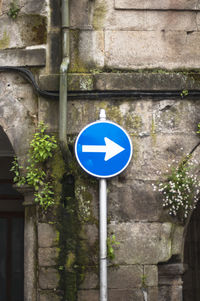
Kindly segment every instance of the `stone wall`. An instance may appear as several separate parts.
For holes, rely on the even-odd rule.
[[[90,69],[95,68],[93,65],[97,65],[101,68],[116,69],[135,69],[156,68],[167,69],[198,68],[199,55],[198,50],[199,46],[199,6],[198,1],[165,1],[165,4],[161,1],[113,1],[111,0],[81,1],[72,2],[72,25],[76,33],[73,38],[75,41],[78,34],[78,50],[73,51],[73,57],[78,53],[80,62],[77,62],[77,57],[74,57],[74,66],[72,62],[72,70],[77,71],[77,63],[80,68]],[[81,10],[81,17],[77,19],[77,9]],[[90,45],[89,50],[85,48],[85,44]],[[77,47],[77,42],[74,41],[74,46]]]
[[[72,154],[76,136],[85,125],[98,119],[100,108],[106,109],[107,118],[119,124],[127,130],[133,143],[133,158],[127,169],[120,175],[108,181],[108,228],[109,236],[114,234],[120,244],[115,246],[115,259],[109,261],[108,276],[109,300],[143,301],[146,293],[149,301],[180,301],[182,297],[182,275],[184,271],[182,264],[184,245],[184,226],[175,219],[171,218],[163,208],[160,194],[154,191],[152,185],[164,178],[164,174],[174,160],[178,161],[196,145],[199,139],[196,133],[200,112],[199,98],[181,96],[181,90],[199,89],[199,22],[200,6],[197,0],[164,1],[96,0],[70,1],[70,40],[71,56],[68,82],[70,91],[74,91],[74,98],[69,96],[67,121],[68,140]],[[98,264],[98,181],[85,174],[77,164],[74,157],[72,163],[69,167],[57,151],[49,168],[56,180],[56,206],[45,213],[33,203],[33,192],[29,201],[25,192],[26,217],[25,244],[25,277],[26,301],[68,300],[73,301],[96,301],[99,297]],[[42,90],[59,91],[59,65],[61,61],[60,24],[60,1],[17,1],[19,12],[16,18],[8,16],[12,1],[0,0],[0,66],[16,66],[29,68],[33,73]],[[8,136],[20,161],[26,163],[29,143],[38,122],[42,120],[48,125],[50,132],[58,132],[58,98],[50,99],[37,95],[31,85],[17,73],[0,72],[0,124]],[[125,92],[130,91],[170,91],[178,91],[176,97],[160,96],[137,97]],[[116,91],[116,97],[99,96],[94,100],[84,97],[81,91],[92,92]]]

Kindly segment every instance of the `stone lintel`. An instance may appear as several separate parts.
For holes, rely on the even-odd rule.
[[[1,50],[0,53],[0,66],[9,66],[22,67],[41,66],[45,66],[46,64],[46,50],[43,48],[39,48],[35,49],[15,49]]]
[[[149,1],[143,0],[137,1],[139,0],[115,0],[115,9],[127,9],[142,10],[146,9],[153,10],[193,10],[195,11],[200,9],[200,5],[198,0],[189,0],[191,1],[185,0],[178,0],[174,1],[166,0],[165,1],[161,0],[153,0]]]
[[[158,91],[171,90],[169,91],[200,89],[200,74],[196,73],[179,72],[175,73],[161,71],[157,73],[146,72],[114,73],[84,74],[68,74],[68,83],[69,91],[90,91],[97,90],[101,91],[112,90],[117,90],[121,91],[126,90],[131,90],[135,91],[139,90],[144,91]],[[44,76],[40,76],[39,85],[42,90],[53,91],[59,91],[59,74],[54,74],[52,75]]]

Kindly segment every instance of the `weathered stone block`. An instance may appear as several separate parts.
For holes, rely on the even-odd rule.
[[[45,123],[48,127],[49,131],[56,132],[58,129],[58,100],[54,99],[56,100],[52,99],[53,100],[49,101],[47,99],[40,97],[39,100],[39,119],[40,121],[44,121]],[[48,111],[48,115],[47,113]]]
[[[167,264],[159,265],[159,270],[158,268],[159,276],[159,284],[162,285],[173,285],[178,286],[182,285],[182,276],[185,271],[185,265],[180,263],[176,263],[174,264]]]
[[[96,66],[100,67],[104,66],[104,31],[96,31],[84,30],[82,31],[76,30],[71,31],[71,55],[70,72],[80,73],[83,72],[87,72],[92,69],[96,69]]]
[[[32,136],[34,131],[34,127],[32,115],[30,111],[28,111],[26,106],[23,102],[21,103],[19,99],[13,93],[12,78],[8,82],[4,74],[0,74],[1,83],[3,84],[3,88],[0,93],[0,122],[9,138],[11,142],[16,154],[21,160],[25,159],[27,152],[24,150],[27,150],[29,146],[29,142]],[[14,126],[10,126],[11,122]]]
[[[99,299],[99,291],[97,290],[81,290],[79,291],[78,292],[78,301],[98,301]]]
[[[124,179],[135,179],[143,181],[156,181],[164,179],[171,169],[171,164],[177,166],[183,157],[196,145],[198,140],[196,135],[189,136],[185,134],[175,134],[173,135],[168,133],[164,133],[160,135],[156,133],[155,139],[156,139],[153,143],[152,137],[147,137],[143,139],[134,139],[133,143],[137,149],[136,157],[134,157],[129,166],[127,170],[123,173]],[[155,197],[158,201],[159,197],[155,194]]]
[[[148,68],[165,68],[169,69],[182,68],[198,68],[199,65],[200,55],[198,50],[200,45],[200,36],[199,32],[195,32],[187,34],[186,32],[172,31],[153,31],[149,32],[145,31],[105,31],[105,65],[111,68],[125,68],[129,69]],[[188,60],[185,60],[186,56]]]
[[[109,290],[108,294],[109,300],[114,301],[120,301],[124,300],[129,301],[143,301],[144,299],[144,297],[141,289],[127,290],[111,289],[113,290]]]
[[[60,32],[59,31],[54,33],[49,33],[49,37],[48,35],[49,41],[49,62],[48,60],[49,67],[48,65],[50,73],[58,74],[61,62],[61,54],[62,50],[61,49],[61,45],[62,45]]]
[[[144,25],[145,30],[159,30],[186,31],[196,31],[198,30],[197,25],[197,12],[185,11],[187,12],[181,11],[149,11],[146,15],[144,12],[144,21],[145,27]],[[142,27],[139,29],[142,30]]]
[[[172,1],[168,0],[164,1],[160,0],[153,0],[149,1],[143,0],[138,1],[136,0],[115,0],[115,8],[118,9],[150,9],[165,10],[174,9],[179,10],[177,9],[184,10],[198,10],[200,9],[200,5],[198,0],[180,0]]]
[[[0,37],[0,49],[17,48],[22,48],[34,45],[38,45],[45,44],[47,39],[47,21],[46,17],[38,15],[20,15],[15,22],[11,19],[4,15],[0,19],[0,26],[1,30]],[[26,30],[23,29],[26,28]]]
[[[38,226],[38,244],[40,248],[45,248],[52,247],[57,245],[57,241],[58,237],[57,238],[57,233],[54,226],[46,223],[39,223]]]
[[[91,28],[90,21],[90,15],[92,7],[92,3],[90,1],[86,0],[75,0],[77,1],[72,1],[70,4],[70,21],[71,27],[86,29],[87,28]],[[80,14],[76,12],[81,12]]]
[[[0,51],[0,65],[3,66],[45,66],[46,62],[46,50],[43,48],[40,48],[36,49],[12,49],[4,50]]]
[[[32,86],[20,75],[16,72],[10,73],[12,72],[1,72],[0,77],[1,84],[0,87],[0,97],[6,97],[9,95],[18,100],[18,103],[16,100],[15,105],[16,105],[20,106],[29,111],[30,117],[31,115],[34,119],[34,115],[36,118],[38,106],[37,101],[37,97],[34,92]]]
[[[98,239],[99,235],[99,231],[97,226],[95,225],[88,224],[84,225],[84,230],[87,241],[87,243],[91,246],[93,246]]]
[[[95,271],[93,272],[91,271],[86,273],[83,283],[80,286],[80,290],[84,290],[95,289],[98,287],[99,283],[99,278],[97,269],[95,273]]]
[[[160,301],[160,299],[158,297],[158,287],[148,287],[147,290],[148,294],[147,297],[148,295],[148,300],[151,301],[155,301],[159,300]]]
[[[48,11],[48,5],[46,0],[29,0],[31,1],[23,0],[19,0],[20,13],[31,14],[39,14],[46,15],[47,17]],[[7,2],[7,6],[8,5],[10,4],[6,1],[3,2]]]
[[[41,268],[39,272],[39,287],[42,289],[56,289],[58,287],[59,279],[59,275],[57,270],[52,268]]]
[[[160,301],[164,301],[168,300],[173,301],[182,301],[182,286],[161,286],[159,287],[158,300]]]
[[[57,248],[39,248],[38,252],[38,256],[39,266],[52,266],[56,264],[56,259],[58,255],[58,251]]]
[[[116,254],[114,262],[117,264],[155,264],[159,262],[166,261],[171,257],[171,231],[172,225],[169,223],[128,223],[114,224],[114,223],[109,226],[109,230],[116,235],[116,240],[120,242],[120,246],[116,246],[115,254]]]
[[[62,297],[57,295],[58,294],[54,293],[48,291],[46,292],[40,292],[39,295],[39,301],[61,301],[62,299]]]
[[[175,225],[174,231],[173,231],[172,248],[172,254],[174,255],[181,254],[182,250],[183,242],[184,227],[182,226]]]
[[[50,8],[51,8],[50,10],[51,14],[50,18],[51,26],[54,27],[60,27],[61,23],[61,4],[60,0],[50,0]]]
[[[118,184],[119,188],[114,185],[110,186],[108,209],[108,213],[111,219],[113,220],[126,222],[131,220],[138,221],[145,220],[152,221],[156,221],[158,220],[162,210],[162,206],[160,202],[159,195],[154,192],[151,184],[145,181],[132,181],[132,185],[126,185],[126,187],[121,186],[121,184]],[[120,176],[120,181],[123,175]],[[125,181],[128,181],[127,177]]]
[[[145,265],[144,268],[145,283],[148,287],[152,287],[155,286],[155,288],[158,284],[158,269],[156,265]]]
[[[168,100],[167,99],[153,105],[152,110],[153,116],[152,116],[154,123],[155,129],[154,127],[155,132],[165,133],[167,132],[173,134],[183,133],[185,134],[187,133],[191,135],[196,133],[197,126],[198,122],[198,115],[200,112],[200,107],[195,101],[191,100],[185,100],[182,106],[182,101]],[[193,117],[193,119],[190,118],[191,114]]]
[[[143,267],[144,266],[136,265],[131,265],[133,266],[128,266],[110,267],[108,270],[108,288],[113,289],[123,289],[123,290],[127,289],[131,289],[141,287],[142,283]]]
[[[53,91],[58,91],[59,89],[59,75],[57,74],[53,74],[49,75],[41,75],[39,78],[39,85],[42,90]]]
[[[159,12],[161,11],[131,10],[126,10],[122,11],[117,10],[110,12],[105,21],[102,25],[102,28],[109,30],[117,30],[148,31],[168,30],[193,31],[197,31],[198,27],[197,21],[199,18],[196,12],[186,11],[188,12],[180,11],[165,11]]]

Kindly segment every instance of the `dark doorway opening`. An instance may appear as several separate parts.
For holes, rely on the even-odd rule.
[[[0,237],[1,241],[0,246],[0,301],[24,301],[24,218],[23,197],[17,190],[13,188],[13,176],[14,176],[10,170],[14,156],[14,153],[11,145],[6,135],[0,126]]]
[[[23,243],[24,223],[24,219],[23,214],[18,212],[14,213],[9,212],[7,213],[0,213],[0,235],[1,239],[0,258],[0,267],[1,271],[0,276],[0,300],[3,301],[7,300],[18,301],[23,301],[23,283],[24,273],[23,264],[24,258]]]
[[[198,202],[196,208],[192,214],[190,221],[187,228],[187,232],[185,241],[184,252],[184,262],[188,268],[184,274],[183,279],[183,301],[200,301],[200,202]]]

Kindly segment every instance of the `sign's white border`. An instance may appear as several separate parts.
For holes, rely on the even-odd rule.
[[[116,176],[122,172],[123,172],[126,167],[127,167],[131,160],[133,151],[132,142],[128,133],[119,125],[111,121],[107,120],[98,120],[96,121],[91,123],[84,127],[79,134],[76,139],[75,146],[75,155],[77,160],[79,164],[83,169],[84,170],[89,174],[98,178],[110,178]],[[105,176],[102,176],[91,172],[86,169],[82,164],[79,159],[77,152],[77,145],[79,138],[84,131],[91,126],[98,123],[109,123],[114,125],[121,129],[126,135],[129,141],[130,145],[130,153],[129,158],[125,166],[120,170],[117,173]]]

